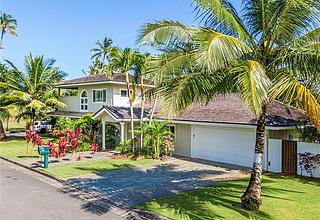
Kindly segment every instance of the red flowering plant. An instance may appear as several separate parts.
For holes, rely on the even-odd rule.
[[[25,134],[25,138],[27,143],[27,150],[26,148],[27,155],[29,152],[29,145],[30,141],[32,141],[34,135],[36,134],[35,131],[30,130],[26,130]]]
[[[65,156],[67,148],[67,139],[66,137],[62,137],[59,139],[58,150],[59,150],[58,154],[58,158],[60,158],[64,156]]]
[[[90,145],[90,149],[91,149],[93,155],[95,155],[95,154],[99,149],[99,145],[95,143],[94,143]]]
[[[36,133],[36,132],[31,130],[27,130],[25,136],[25,138],[27,142],[27,154],[31,155],[32,153],[33,155],[34,147],[37,146],[41,146],[45,143],[44,142],[41,136]],[[28,153],[28,145],[31,141],[32,143],[32,149],[30,153]]]
[[[49,145],[49,151],[50,149],[49,155],[52,157],[54,157],[58,159],[59,157],[58,156],[57,147],[53,144],[55,143],[53,143],[49,141],[50,142],[47,142],[48,147]]]

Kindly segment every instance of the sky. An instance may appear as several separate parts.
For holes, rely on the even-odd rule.
[[[84,76],[82,69],[86,70],[91,63],[90,57],[91,57],[90,49],[94,47],[97,40],[103,40],[104,36],[112,39],[116,45],[122,48],[128,47],[137,48],[136,41],[139,28],[145,23],[164,19],[182,22],[189,25],[196,24],[195,18],[194,7],[191,0],[0,0],[0,11],[10,14],[18,21],[18,37],[12,37],[7,34],[4,38],[3,45],[5,49],[0,51],[0,60],[7,59],[14,63],[18,68],[23,69],[24,57],[30,53],[34,55],[43,55],[48,58],[53,58],[57,60],[56,65],[68,74],[67,79]],[[241,0],[231,0],[238,10]],[[143,51],[149,48],[142,48]]]

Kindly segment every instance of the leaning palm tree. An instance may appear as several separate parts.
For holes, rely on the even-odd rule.
[[[134,152],[134,132],[133,109],[133,103],[136,97],[136,85],[134,82],[129,80],[132,78],[132,74],[134,71],[135,66],[136,68],[137,57],[139,53],[138,52],[134,50],[129,48],[125,48],[124,50],[120,50],[119,48],[113,48],[110,53],[109,58],[108,70],[109,74],[124,74],[126,79],[127,95],[128,93],[129,100],[130,112],[131,124],[130,122],[131,128],[131,142],[133,150]]]
[[[0,88],[5,90],[1,97],[7,100],[16,106],[18,111],[17,119],[21,118],[26,119],[28,129],[34,123],[35,119],[45,116],[46,111],[50,110],[57,107],[64,107],[65,105],[57,99],[56,93],[54,90],[53,85],[59,82],[64,78],[66,74],[60,71],[58,67],[54,66],[55,60],[53,59],[46,59],[42,56],[33,57],[31,54],[25,57],[25,65],[26,73],[24,73],[17,68],[14,64],[9,61],[6,61],[11,69],[10,74],[7,75],[0,80]]]
[[[17,22],[12,16],[5,13],[1,13],[0,18],[0,28],[1,32],[0,41],[0,48],[2,48],[2,44],[3,40],[5,34],[8,33],[13,36],[17,36],[16,29],[17,31]]]
[[[148,44],[165,52],[155,69],[158,80],[161,84],[158,91],[162,98],[162,106],[174,113],[184,110],[195,101],[206,102],[212,99],[217,94],[228,92],[241,92],[243,98],[255,113],[257,118],[255,153],[249,185],[241,198],[243,208],[250,210],[257,210],[261,204],[262,161],[263,157],[266,112],[271,101],[277,99],[289,105],[303,109],[310,118],[311,122],[320,130],[320,106],[310,82],[319,79],[320,65],[319,13],[320,5],[318,0],[294,0],[288,1],[266,0],[243,0],[242,16],[238,15],[232,4],[225,0],[193,0],[201,26],[190,27],[178,22],[168,21],[161,21],[144,25],[139,36],[139,43]]]

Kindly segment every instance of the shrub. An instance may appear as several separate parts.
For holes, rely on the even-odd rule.
[[[75,127],[73,128],[80,128],[82,132],[83,138],[87,141],[91,143],[95,143],[96,142],[97,132],[100,131],[101,127],[101,124],[99,120],[95,119],[93,119],[91,114],[88,114],[82,117],[82,118],[75,121],[74,122],[73,126]]]
[[[74,127],[74,121],[71,119],[67,117],[59,117],[56,122],[55,125],[54,129],[57,130],[73,129]]]
[[[320,154],[313,154],[309,152],[304,152],[306,153],[300,153],[298,154],[299,160],[299,166],[301,170],[301,176],[302,174],[302,170],[304,170],[308,173],[309,173],[312,178],[314,175],[315,170],[320,166]]]

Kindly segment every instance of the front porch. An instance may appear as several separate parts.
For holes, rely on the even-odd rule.
[[[106,126],[108,123],[115,124],[118,128],[119,126],[119,133],[120,143],[128,139],[129,134],[130,130],[130,109],[127,107],[104,106],[103,106],[103,108],[102,108],[93,115],[93,118],[101,120],[102,126],[102,149],[103,151],[107,149],[106,136],[107,132],[106,131]],[[140,108],[134,108],[134,117],[133,115],[135,126],[139,122],[141,114],[141,112]],[[148,114],[149,113],[145,112],[144,111],[144,117],[145,119]]]

